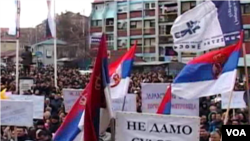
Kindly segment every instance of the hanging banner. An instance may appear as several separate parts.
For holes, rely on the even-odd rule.
[[[199,117],[195,117],[173,116],[168,115],[146,114],[135,113],[121,112],[117,112],[116,115],[116,130],[115,139],[118,141],[199,141],[200,119]]]
[[[170,84],[168,83],[141,83],[142,91],[142,112],[145,113],[156,113],[157,110],[166,92],[167,88]],[[174,95],[172,95],[171,104],[171,115],[178,115],[195,116],[199,116],[199,99],[189,100],[183,99]]]
[[[33,113],[29,111],[33,111],[33,106],[32,101],[26,101],[8,100],[0,100],[1,104],[1,125],[6,126],[33,126]]]

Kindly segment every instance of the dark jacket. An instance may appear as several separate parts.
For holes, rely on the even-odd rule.
[[[22,53],[22,60],[23,58],[22,64],[26,66],[28,66],[32,64],[32,53],[29,51],[24,51],[26,52]]]

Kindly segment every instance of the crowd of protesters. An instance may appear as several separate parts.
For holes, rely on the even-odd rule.
[[[58,89],[54,85],[54,70],[52,66],[46,66],[42,68],[31,68],[27,74],[24,70],[20,68],[20,77],[28,78],[32,78],[34,81],[34,86],[32,86],[30,90],[24,92],[24,94],[31,95],[45,95],[44,112],[44,120],[34,120],[34,127],[16,127],[16,130],[12,127],[1,126],[1,141],[10,141],[14,140],[15,134],[17,134],[18,141],[24,141],[28,140],[37,141],[52,141],[52,135],[60,126],[64,119],[67,114],[64,109],[62,93],[62,88],[69,88],[80,89],[84,88],[88,83],[90,78],[90,74],[86,74],[82,75],[77,69],[70,69],[66,68],[58,67]],[[221,102],[216,99],[220,96],[216,96],[200,98],[200,121],[201,125],[200,136],[200,141],[219,141],[221,138],[221,128],[223,124],[225,117],[225,110],[221,110]],[[175,77],[166,75],[165,70],[157,70],[159,71],[145,72],[133,72],[131,75],[131,81],[128,93],[132,93],[137,94],[137,112],[141,112],[141,88],[140,83],[171,83]],[[1,90],[5,88],[10,91],[14,94],[20,92],[16,92],[15,83],[15,71],[14,64],[10,64],[5,67],[1,67]],[[229,118],[227,124],[238,125],[247,124],[248,122],[247,118],[248,114],[246,109],[235,109],[229,112]],[[237,79],[236,90],[244,90],[244,87]]]

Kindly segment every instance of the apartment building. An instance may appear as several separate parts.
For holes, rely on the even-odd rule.
[[[123,0],[109,1],[95,0],[92,5],[92,12],[90,18],[90,36],[92,40],[90,43],[90,48],[94,50],[98,47],[98,43],[93,41],[96,37],[101,35],[104,31],[107,35],[107,42],[109,50],[117,50],[121,49],[128,48],[134,44],[135,40],[137,40],[137,45],[136,56],[142,57],[146,61],[163,61],[178,60],[184,62],[188,61],[198,54],[192,53],[184,53],[178,54],[172,49],[173,43],[173,37],[169,34],[174,21],[177,17],[177,16],[194,7],[201,1],[199,0],[195,1],[179,0]],[[242,12],[243,16],[243,20],[245,31],[246,44],[247,48],[247,52],[250,53],[250,36],[249,38],[250,30],[250,2],[243,1],[241,7]]]

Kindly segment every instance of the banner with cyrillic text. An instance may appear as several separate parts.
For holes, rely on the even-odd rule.
[[[1,104],[1,125],[6,126],[33,126],[33,113],[29,111],[33,111],[33,105],[32,101],[26,101],[8,100],[0,100]]]
[[[122,111],[123,109],[123,111],[136,112],[136,95],[134,94],[127,94],[125,100],[125,104],[124,102],[124,98],[116,99],[112,100],[112,103],[113,111]],[[123,108],[123,103],[124,105],[124,109]]]
[[[33,113],[31,112],[33,116],[34,119],[43,119],[44,107],[44,96],[27,95],[11,95],[8,97],[12,100],[25,101],[30,101],[34,102],[30,105],[33,105],[34,109],[33,107]]]
[[[142,112],[145,113],[156,113],[157,110],[166,92],[167,88],[170,84],[168,83],[141,83],[142,90]],[[195,116],[199,116],[199,101],[198,99],[190,100],[183,99],[174,95],[172,95],[171,104],[171,115],[180,115]]]
[[[243,98],[244,92],[245,91],[234,91],[233,94],[230,106],[230,108],[234,109],[235,108],[246,108],[246,104]],[[230,97],[231,93],[231,92],[223,94],[221,96],[221,103],[222,109],[227,109],[228,107]]]
[[[65,111],[68,113],[74,104],[75,102],[81,94],[83,91],[83,89],[63,89],[63,95],[64,101]]]
[[[178,116],[166,115],[148,114],[121,112],[117,112],[116,115],[116,129],[115,140],[120,141],[199,141],[199,137],[200,121],[199,117],[190,117]]]

